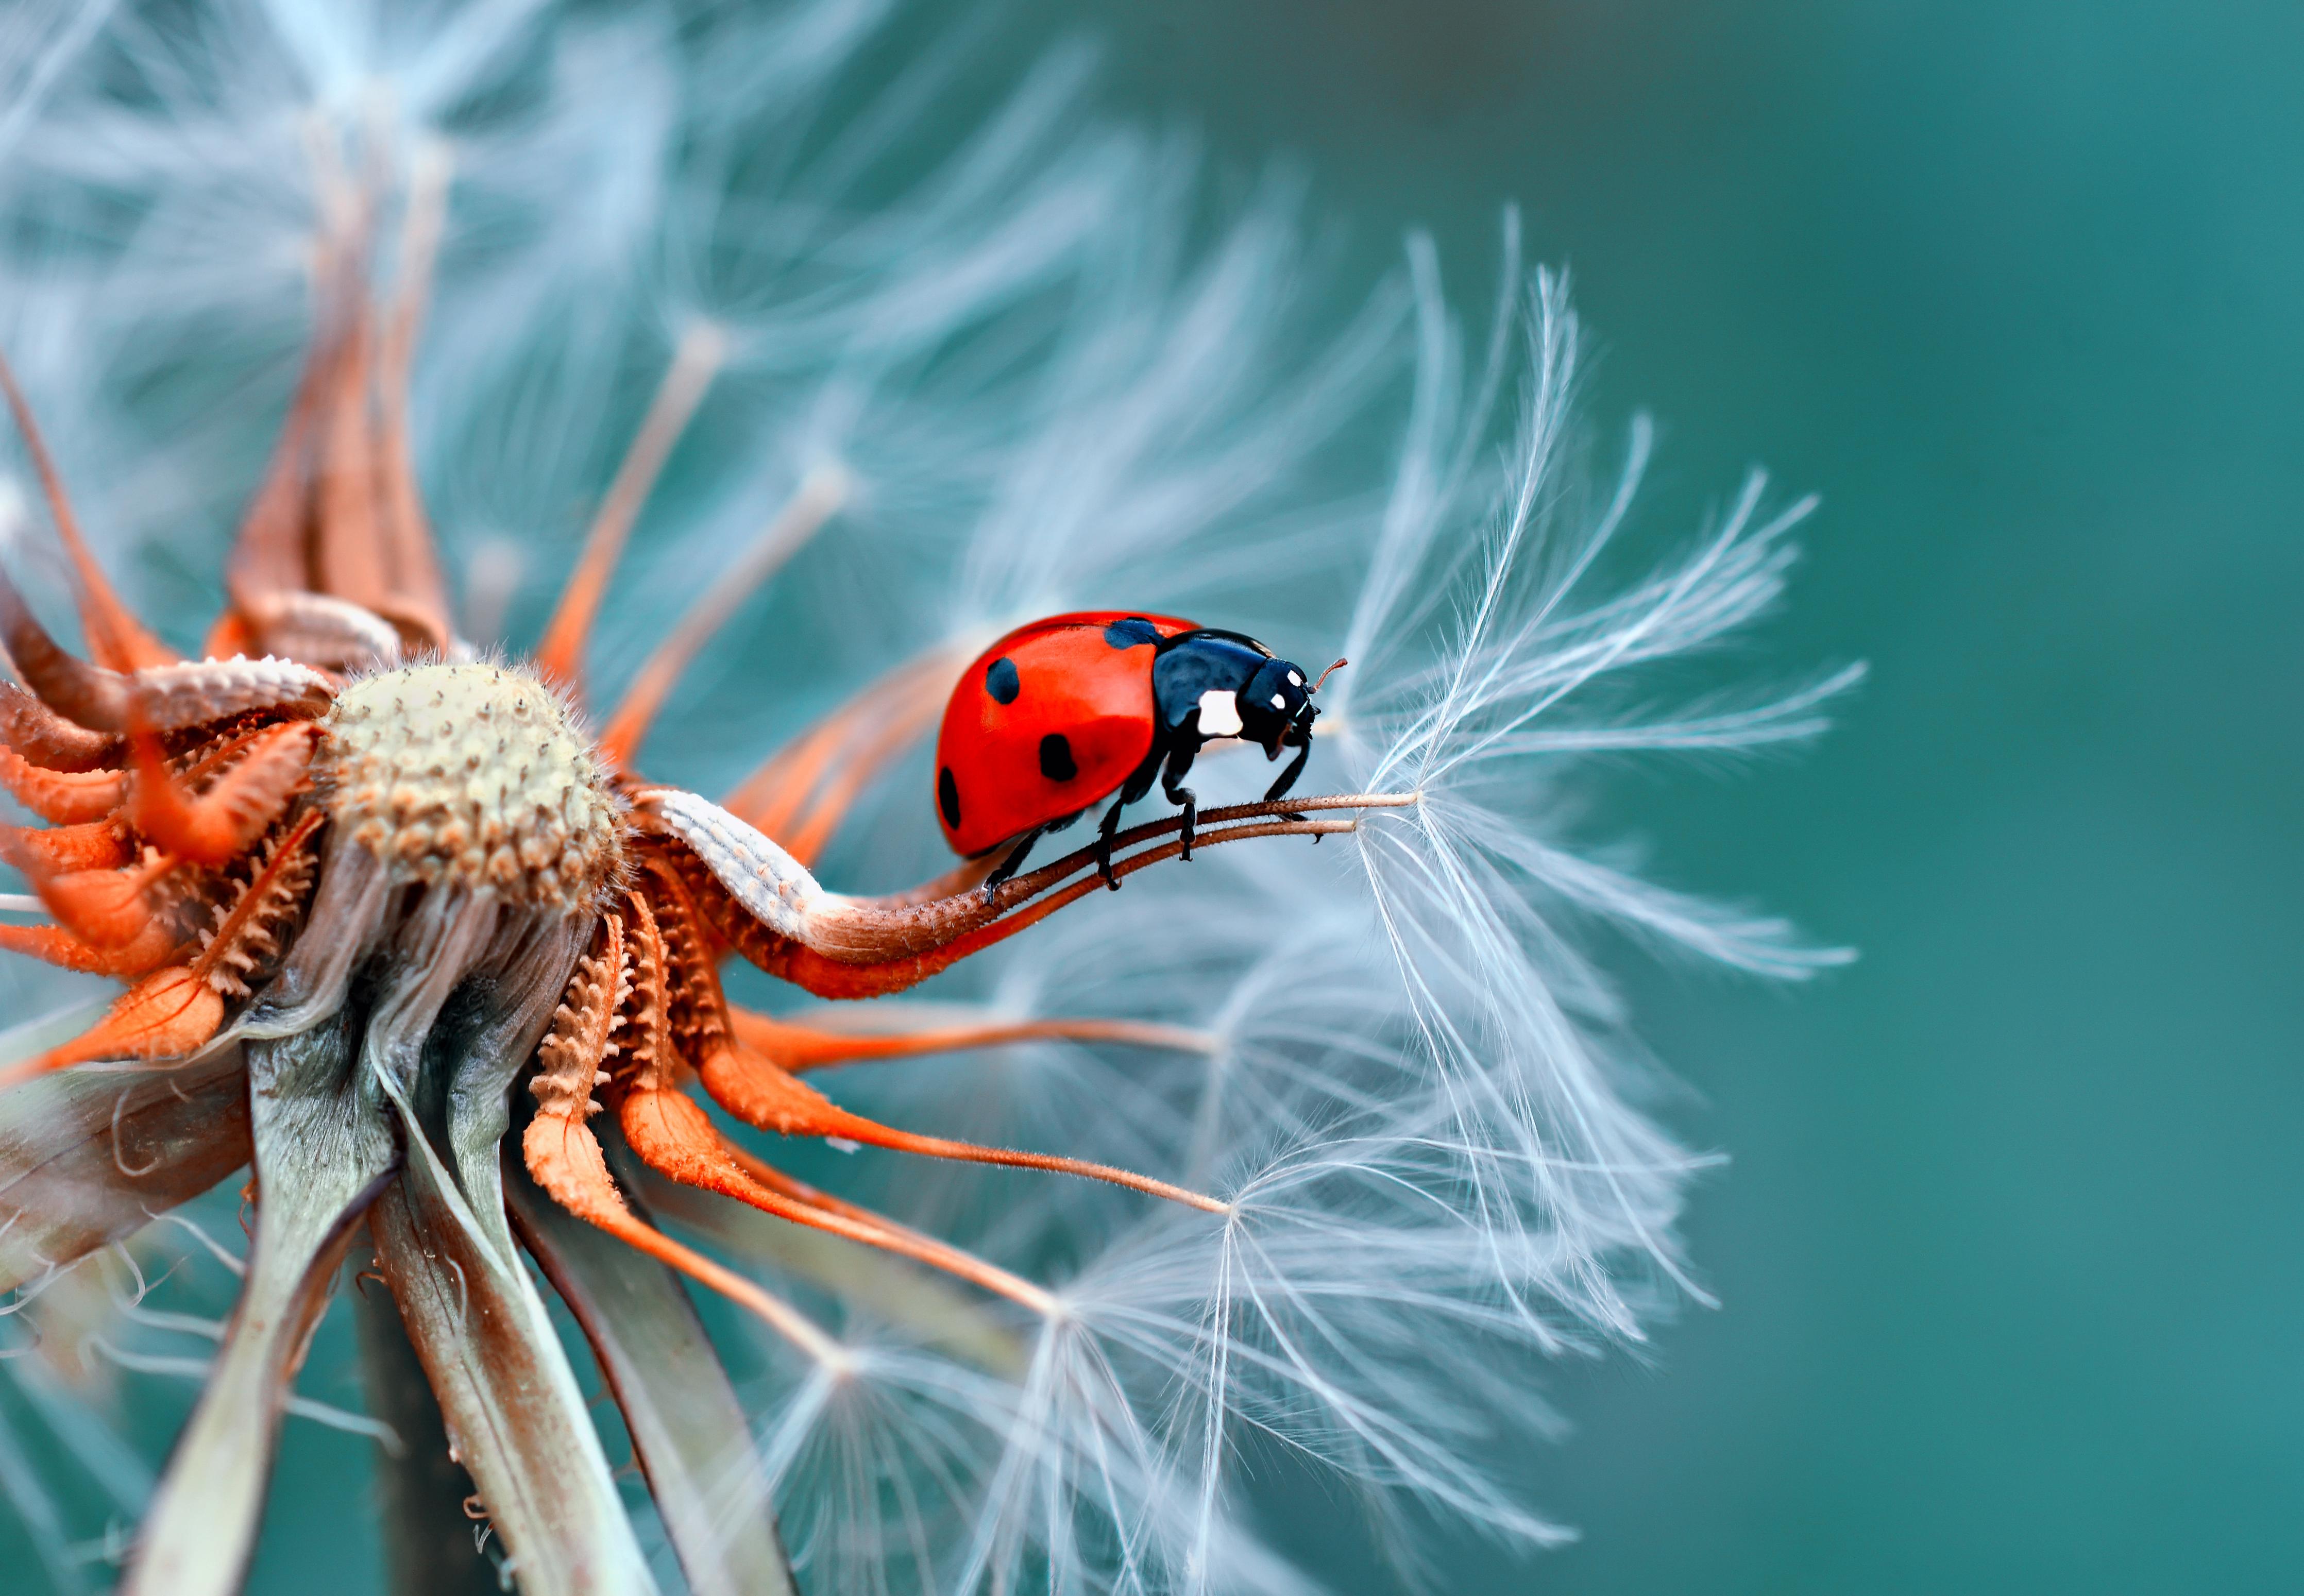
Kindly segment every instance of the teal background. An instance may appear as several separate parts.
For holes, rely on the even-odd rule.
[[[2304,1587],[2304,12],[2291,4],[1822,4],[1816,0],[1030,0],[978,46],[1018,69],[1083,27],[1106,42],[1105,106],[1203,138],[1224,193],[1241,196],[1277,160],[1304,176],[1340,310],[1396,262],[1404,229],[1428,226],[1467,306],[1491,291],[1500,207],[1520,203],[1533,258],[1568,265],[1598,351],[1586,411],[1608,429],[1645,406],[1664,425],[1650,525],[1691,528],[1753,460],[1824,501],[1786,611],[1738,674],[1866,657],[1876,673],[1819,748],[1748,771],[1627,773],[1601,813],[1648,837],[1665,880],[1763,902],[1865,955],[1854,968],[1787,992],[1623,960],[1648,1037],[1690,1089],[1664,1110],[1686,1139],[1732,1156],[1695,1194],[1690,1247],[1723,1307],[1685,1312],[1642,1357],[1558,1370],[1550,1386],[1574,1431],[1524,1463],[1537,1499],[1585,1539],[1533,1560],[1466,1544],[1438,1568],[1440,1588],[1471,1592],[2251,1592]],[[366,1441],[292,1424],[253,1592],[377,1589]],[[1347,1591],[1394,1589],[1335,1528],[1351,1506],[1305,1493],[1283,1533]],[[356,1405],[348,1326],[325,1329],[302,1389]],[[0,1530],[0,1568],[38,1577],[12,1527]],[[146,1410],[156,1443],[178,1415]]]
[[[1541,1501],[1585,1533],[1578,1547],[1520,1564],[1471,1548],[1444,1573],[1457,1590],[1581,1592],[2291,1592],[2304,1585],[2304,12],[2294,6],[1980,0],[1934,5],[1775,0],[1170,0],[1156,8],[1097,4],[1122,105],[1202,129],[1221,167],[1295,160],[1353,261],[1379,271],[1410,224],[1432,228],[1454,274],[1485,294],[1502,203],[1520,203],[1534,258],[1569,265],[1602,351],[1587,411],[1608,427],[1645,405],[1664,424],[1658,519],[1688,527],[1757,460],[1787,489],[1824,495],[1787,611],[1751,669],[1868,657],[1876,674],[1814,753],[1748,773],[1628,779],[1609,812],[1644,831],[1676,883],[1756,897],[1865,954],[1855,968],[1789,993],[1663,974],[1634,977],[1648,1034],[1695,1094],[1667,1110],[1683,1135],[1732,1159],[1698,1192],[1689,1233],[1723,1309],[1686,1313],[1641,1363],[1569,1371],[1555,1385],[1576,1433],[1537,1463]]]

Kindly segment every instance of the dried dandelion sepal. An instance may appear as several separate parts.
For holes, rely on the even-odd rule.
[[[0,1293],[32,1283],[214,1186],[250,1158],[244,1065],[238,1048],[224,1048],[186,1064],[163,1069],[83,1068],[55,1073],[0,1094]]]
[[[24,688],[12,682],[0,682],[0,741],[14,755],[33,766],[59,773],[85,773],[119,763],[123,742],[118,737],[88,730],[67,719]]]
[[[276,658],[217,660],[156,665],[127,673],[82,663],[60,647],[36,619],[13,580],[0,569],[0,645],[26,686],[50,709],[81,728],[98,733],[126,734],[137,721],[154,731],[173,731],[260,712],[307,718],[325,713],[334,694],[328,677],[307,666]]]
[[[378,1262],[446,1419],[452,1442],[474,1480],[491,1524],[504,1541],[523,1590],[652,1593],[656,1588],[617,1494],[582,1395],[545,1309],[520,1262],[487,1233],[503,1222],[485,1226],[428,1144],[417,1144],[407,1172],[385,1195],[373,1219]]]
[[[11,749],[0,749],[0,783],[17,802],[47,822],[61,826],[84,825],[104,820],[120,807],[129,790],[129,776],[123,771],[99,769],[66,773],[35,765]]]
[[[506,1201],[517,1234],[580,1326],[616,1400],[689,1586],[699,1596],[793,1596],[796,1592],[775,1536],[773,1495],[754,1447],[748,1415],[675,1272],[576,1216],[511,1162],[505,1170]]]
[[[260,1215],[244,1286],[211,1375],[171,1459],[122,1587],[123,1596],[228,1596],[237,1589],[253,1548],[285,1398],[356,1226],[399,1163],[399,1150],[373,1094],[360,1091],[353,1071],[359,1042],[352,1016],[343,1014],[291,1037],[250,1042],[245,1047]]]
[[[411,1161],[378,1204],[373,1221],[379,1264],[488,1510],[526,1589],[651,1590],[573,1378],[504,1227],[498,1160],[509,1082],[533,1051],[577,952],[582,921],[555,910],[521,909],[452,886],[422,894],[398,932],[394,965],[405,977],[373,999],[361,1062],[366,1088],[387,1104]],[[452,1017],[443,1035],[441,1009],[458,991],[487,992],[488,1008]]]

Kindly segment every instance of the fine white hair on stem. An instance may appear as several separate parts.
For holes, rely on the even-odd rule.
[[[0,325],[113,563],[146,598],[216,584],[177,528],[198,524],[220,553],[294,380],[319,212],[360,169],[390,197],[445,159],[454,173],[412,395],[419,472],[452,570],[513,546],[483,607],[529,639],[673,352],[698,330],[725,352],[636,526],[589,667],[612,689],[798,486],[835,468],[853,488],[841,511],[694,659],[646,753],[649,776],[707,790],[897,660],[1004,621],[1077,606],[1169,612],[1253,633],[1314,670],[1340,654],[1301,790],[1413,794],[1345,836],[1232,849],[1144,873],[958,968],[925,996],[991,1015],[1131,1018],[1178,1026],[1166,1046],[1063,1041],[850,1068],[823,1077],[842,1102],[904,1127],[1117,1163],[1224,1197],[1224,1216],[1176,1211],[1097,1182],[766,1144],[762,1153],[1050,1288],[1044,1315],[748,1211],[672,1215],[813,1317],[834,1355],[764,1346],[744,1386],[795,1563],[816,1591],[1292,1592],[1318,1586],[1266,1529],[1265,1479],[1301,1472],[1356,1499],[1368,1543],[1409,1566],[1465,1526],[1529,1549],[1566,1535],[1525,1492],[1524,1444],[1559,1427],[1538,1391],[1542,1361],[1641,1341],[1678,1300],[1704,1298],[1674,1228],[1700,1155],[1664,1128],[1612,960],[1640,942],[1757,976],[1800,980],[1846,959],[1788,925],[1647,881],[1601,825],[1596,762],[1757,753],[1815,737],[1858,666],[1743,694],[1704,676],[1783,596],[1808,499],[1778,500],[1756,471],[1687,545],[1651,565],[1640,492],[1656,442],[1645,417],[1611,451],[1576,419],[1581,335],[1562,275],[1529,270],[1508,213],[1494,300],[1469,326],[1452,307],[1432,241],[1341,313],[1294,185],[1276,178],[1214,225],[1195,148],[1097,115],[1091,51],[1058,48],[978,115],[957,50],[885,72],[893,2],[629,5],[123,2],[98,27],[50,5],[0,45]],[[945,868],[917,756],[873,793],[823,863],[826,883],[878,890]],[[1207,751],[1191,777],[1204,805],[1260,795],[1272,768],[1237,747]],[[736,977],[740,1001],[783,1004],[763,978]]]

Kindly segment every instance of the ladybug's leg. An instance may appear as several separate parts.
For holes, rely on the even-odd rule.
[[[1099,825],[1097,841],[1092,845],[1092,857],[1097,866],[1099,878],[1110,891],[1119,891],[1120,882],[1112,861],[1122,811],[1129,805],[1139,800],[1150,791],[1167,750],[1165,739],[1156,735],[1152,748],[1123,784],[1119,794]]]
[[[1114,871],[1113,854],[1121,815],[1128,800],[1124,797],[1115,801],[1105,813],[1099,825],[1097,841],[1094,846],[1095,859],[1100,878],[1109,890],[1117,891],[1120,883]]]
[[[1182,787],[1182,782],[1195,759],[1199,744],[1188,738],[1177,741],[1170,750],[1162,779],[1163,790],[1166,797],[1182,808],[1181,840],[1181,857],[1188,862],[1192,858],[1198,809],[1196,795],[1191,790]]]
[[[1297,754],[1265,794],[1263,802],[1276,802],[1291,790],[1305,767],[1310,750],[1309,732],[1301,735]]]
[[[1051,828],[1045,824],[1023,832],[1017,840],[1007,855],[985,881],[980,890],[988,897],[1002,884],[1015,874],[1041,834]]]

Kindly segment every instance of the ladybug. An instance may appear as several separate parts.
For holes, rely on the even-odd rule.
[[[985,885],[995,886],[1013,874],[1041,833],[1063,828],[1104,798],[1119,795],[1102,819],[1097,843],[1098,866],[1106,885],[1117,889],[1111,857],[1122,808],[1147,795],[1157,776],[1167,798],[1182,807],[1182,856],[1190,859],[1197,811],[1196,795],[1181,784],[1204,743],[1234,737],[1262,746],[1272,761],[1287,747],[1298,752],[1265,796],[1271,802],[1290,790],[1309,757],[1317,682],[1252,638],[1175,618],[1117,612],[1066,613],[1032,622],[1004,636],[966,670],[947,703],[936,749],[936,809],[948,844],[965,858],[1015,845]]]

